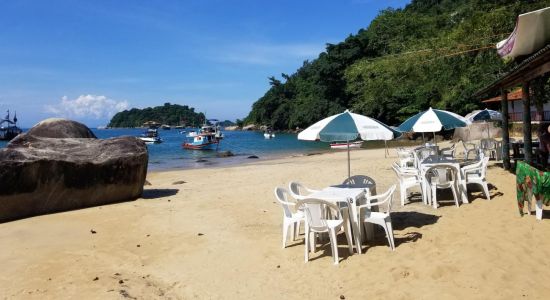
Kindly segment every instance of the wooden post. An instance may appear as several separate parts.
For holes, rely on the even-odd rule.
[[[501,108],[503,120],[502,121],[502,135],[503,139],[502,144],[503,166],[505,170],[510,170],[511,167],[510,162],[510,158],[509,153],[510,149],[509,128],[509,118],[508,105],[507,92],[505,89],[501,89]]]
[[[524,81],[522,85],[523,114],[523,124],[524,146],[524,152],[525,162],[530,164],[532,161],[532,149],[531,126],[531,119],[530,100],[529,89],[530,85],[528,81]]]

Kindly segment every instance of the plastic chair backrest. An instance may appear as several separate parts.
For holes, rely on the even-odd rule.
[[[396,185],[394,184],[385,192],[379,196],[377,197],[381,198],[381,203],[387,203],[386,208],[387,209],[383,210],[381,211],[384,212],[388,214],[391,212],[391,209],[393,201],[393,197],[396,187]]]
[[[275,189],[275,196],[278,201],[282,206],[285,217],[292,217],[293,213],[293,209],[289,206],[291,206],[295,205],[295,203],[288,201],[288,197],[289,193],[285,188],[278,187],[276,188]]]
[[[443,164],[430,167],[425,173],[426,180],[431,184],[433,179],[436,178],[437,180],[437,184],[446,184],[455,181],[457,177],[458,171],[455,166],[446,164]]]
[[[363,188],[367,188],[376,185],[375,181],[371,177],[363,175],[355,175],[348,178],[342,183],[345,185],[352,185],[355,187]]]
[[[301,183],[297,182],[290,182],[289,186],[290,190],[290,194],[295,198],[298,199],[304,196],[305,196],[304,189],[305,191],[305,188]]]
[[[298,200],[297,205],[298,208],[303,208],[306,217],[306,221],[311,229],[315,231],[326,231],[328,228],[326,220],[332,219],[337,220],[341,220],[342,216],[339,209],[337,205],[331,202],[325,200],[308,198],[302,200]]]

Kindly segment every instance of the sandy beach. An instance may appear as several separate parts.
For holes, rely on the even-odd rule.
[[[363,255],[348,255],[344,237],[339,236],[339,253],[342,258],[338,266],[333,265],[329,243],[323,246],[305,263],[302,236],[285,249],[281,248],[282,211],[273,194],[275,186],[287,186],[289,181],[296,180],[315,189],[343,182],[347,172],[345,152],[255,162],[239,166],[150,173],[143,197],[134,201],[36,217],[0,224],[0,299],[153,299],[157,298],[186,299],[427,299],[546,299],[550,293],[550,265],[546,256],[550,248],[548,213],[542,221],[537,221],[533,215],[519,216],[516,203],[515,176],[491,164],[488,171],[492,201],[487,201],[480,192],[469,193],[470,203],[455,207],[453,202],[444,202],[438,210],[423,205],[418,197],[410,204],[400,207],[398,191],[394,198],[393,220],[396,250],[391,252],[382,233],[363,247]],[[376,180],[379,194],[398,181],[389,166],[397,159],[393,149],[389,158],[385,158],[383,149],[352,151],[352,173],[368,175]]]

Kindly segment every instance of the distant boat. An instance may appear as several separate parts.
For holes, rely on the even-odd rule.
[[[347,145],[348,145],[346,142],[335,142],[330,144],[331,149],[347,149]],[[354,141],[356,142],[351,142],[349,143],[349,148],[361,148],[363,141]]]
[[[3,140],[8,141],[14,138],[22,132],[20,128],[16,126],[17,120],[16,112],[13,119],[14,120],[10,120],[10,114],[8,109],[6,118],[4,119],[0,119],[0,140]]]
[[[150,128],[138,137],[140,139],[146,143],[152,144],[153,143],[161,143],[164,141],[158,136],[158,132],[157,129],[153,128]]]
[[[212,149],[217,149],[219,145],[220,141],[224,137],[221,131],[219,126],[211,126],[204,124],[199,131],[193,131],[188,133],[186,137],[191,140],[182,144],[183,149],[203,150]]]
[[[264,138],[266,139],[270,139],[275,138],[275,133],[274,133],[270,130],[268,130],[264,132]]]
[[[161,129],[166,130],[170,130],[171,129],[170,125],[163,124],[162,126],[161,124]]]

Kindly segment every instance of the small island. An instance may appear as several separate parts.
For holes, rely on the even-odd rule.
[[[115,128],[142,127],[144,123],[151,121],[172,126],[198,126],[204,122],[206,116],[202,113],[197,113],[194,108],[186,105],[173,104],[169,103],[165,103],[162,106],[150,107],[142,109],[134,108],[120,112],[114,115],[108,125],[111,128]]]

